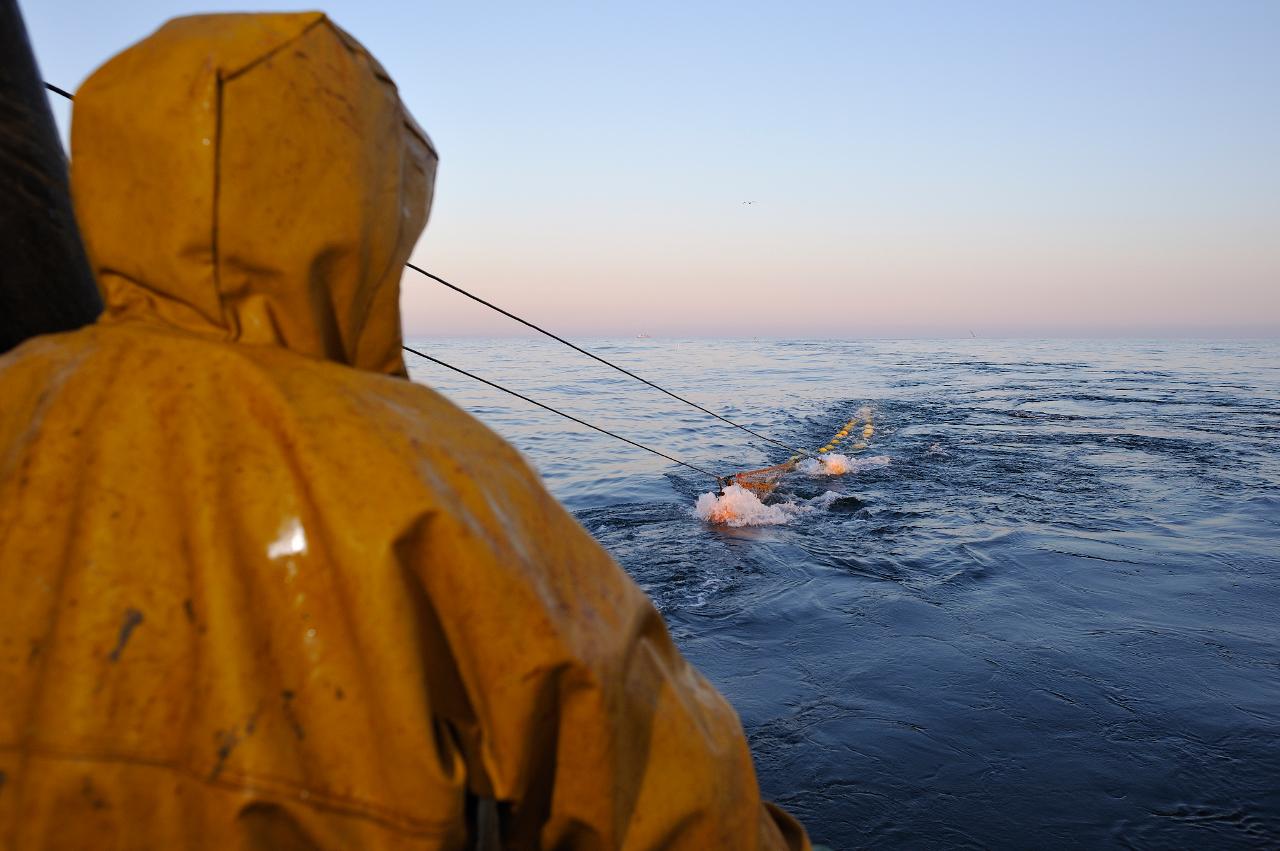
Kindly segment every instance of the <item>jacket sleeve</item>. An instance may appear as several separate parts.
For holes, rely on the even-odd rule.
[[[664,849],[808,849],[809,843],[798,822],[760,799],[750,753],[737,715],[724,698],[677,652],[660,617],[647,597],[511,453],[512,461],[452,479],[454,509],[425,519],[398,544],[422,585],[452,668],[437,672],[433,705],[445,708],[447,726],[465,758],[472,794],[497,800],[504,842],[514,847]]]

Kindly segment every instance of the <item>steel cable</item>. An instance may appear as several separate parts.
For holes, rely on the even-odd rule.
[[[722,477],[704,469],[680,460],[664,453],[564,412],[460,368],[407,346],[401,345],[403,349],[426,360],[461,374],[570,420],[641,449],[708,476],[720,482]]]
[[[750,430],[657,385],[487,301],[411,263],[406,263],[407,267],[514,320],[656,389],[761,439],[789,449],[787,445]],[[436,364],[454,371],[584,426],[708,476],[719,482],[723,479],[716,474],[686,462],[569,414],[407,346],[401,344],[404,350]],[[71,93],[46,81],[45,88],[73,102],[74,97]],[[790,450],[808,455],[804,450]]]
[[[498,306],[412,263],[406,263],[406,267],[427,277],[487,307],[630,377],[748,434],[797,454],[813,457],[808,451],[796,448],[757,432],[733,421],[688,399],[662,387],[533,323]]]

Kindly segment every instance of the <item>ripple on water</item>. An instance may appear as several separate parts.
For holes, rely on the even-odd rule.
[[[691,509],[709,481],[593,435],[580,433],[434,372],[413,371],[466,405],[524,450],[582,522],[653,598],[682,649],[736,705],[748,733],[763,790],[804,820],[815,838],[837,847],[1280,847],[1280,520],[1280,391],[1280,345],[1093,341],[648,341],[616,349],[624,365],[794,445],[817,446],[866,401],[874,405],[878,432],[868,453],[890,457],[890,465],[832,478],[790,477],[776,496],[800,504],[832,491],[825,505],[776,526],[729,529],[702,524]],[[537,343],[469,344],[459,362],[480,363],[490,353],[496,376],[539,398],[718,472],[760,467],[786,456],[644,389],[583,384],[596,366]]]

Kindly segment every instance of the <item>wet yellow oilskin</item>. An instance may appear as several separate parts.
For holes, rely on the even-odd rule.
[[[378,64],[321,14],[212,16],[178,19],[99,69],[77,94],[72,135],[73,196],[108,310],[95,327],[31,340],[0,360],[0,843],[4,848],[457,848],[469,843],[467,797],[498,800],[505,846],[523,848],[804,848],[808,843],[796,822],[760,800],[749,752],[734,710],[677,652],[650,601],[546,491],[513,448],[435,393],[403,379],[398,302],[400,268],[426,220],[437,157]]]

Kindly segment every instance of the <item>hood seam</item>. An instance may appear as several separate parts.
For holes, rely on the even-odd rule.
[[[224,78],[220,68],[216,74],[215,97],[215,121],[214,136],[211,247],[212,275],[214,290],[227,341],[235,341],[239,335],[238,324],[227,308],[221,282],[220,242],[219,237],[221,181],[221,159],[222,151]]]
[[[328,17],[323,13],[316,13],[318,17],[295,34],[260,56],[256,57],[241,67],[225,71],[219,70],[219,80],[231,81],[271,58],[305,36],[313,29],[321,25],[329,23]]]

